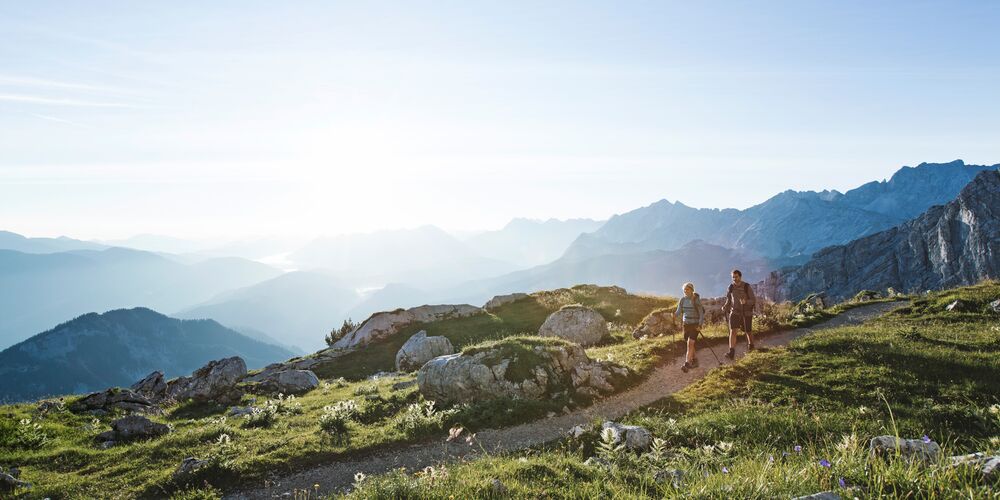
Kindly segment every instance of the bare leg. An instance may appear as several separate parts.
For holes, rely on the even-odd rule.
[[[735,333],[738,331],[730,326],[729,335],[729,347],[730,349],[734,349],[736,345],[737,334]]]
[[[689,363],[693,362],[696,352],[696,343],[694,339],[689,339],[687,342],[687,351],[685,360]]]

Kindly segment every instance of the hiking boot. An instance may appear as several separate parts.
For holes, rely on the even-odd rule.
[[[751,351],[753,351],[755,348],[755,344],[751,343],[749,343],[748,346],[748,352]]]
[[[735,357],[735,350],[734,348],[730,348],[728,352],[725,355],[725,357],[730,358],[728,359],[733,360]]]
[[[682,366],[681,368],[682,372],[686,373],[693,367],[687,362],[685,362]]]

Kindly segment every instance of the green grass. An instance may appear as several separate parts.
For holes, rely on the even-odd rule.
[[[490,457],[448,467],[436,477],[399,472],[367,480],[351,495],[358,498],[494,498],[491,481],[498,478],[515,498],[788,498],[832,489],[845,496],[911,498],[1000,498],[1000,492],[967,469],[915,464],[899,458],[875,459],[866,452],[869,438],[886,434],[918,439],[925,434],[942,445],[945,456],[981,451],[1000,453],[1000,405],[1000,349],[1000,318],[981,307],[1000,296],[1000,284],[986,283],[914,299],[913,305],[862,326],[822,330],[792,343],[788,348],[759,351],[708,375],[705,379],[623,420],[648,427],[660,441],[656,452],[641,454],[603,448],[595,431],[579,440],[568,439],[537,449]],[[654,482],[655,470],[680,469],[687,473],[681,485]],[[958,297],[977,306],[974,313],[947,313],[943,308]],[[586,458],[601,455],[611,464],[608,468],[585,465]],[[839,480],[849,487],[863,488],[844,492]]]
[[[470,317],[449,319],[431,323],[409,325],[386,340],[313,368],[314,372],[322,378],[344,377],[350,380],[357,380],[379,371],[391,371],[395,369],[395,355],[409,337],[421,330],[426,330],[429,336],[446,336],[458,351],[469,345],[519,334],[534,335],[548,316],[563,306],[571,304],[580,304],[597,310],[605,319],[635,325],[651,310],[676,304],[677,299],[629,294],[617,287],[599,287],[591,285],[579,285],[572,288],[532,293],[525,298],[500,307],[492,312]]]

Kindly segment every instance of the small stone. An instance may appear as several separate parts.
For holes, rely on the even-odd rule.
[[[548,418],[554,418],[556,415],[556,413],[551,411],[549,411],[546,416]]]
[[[917,459],[926,462],[932,462],[936,460],[940,454],[941,449],[937,443],[932,441],[926,442],[920,439],[902,439],[892,436],[887,436],[874,437],[870,442],[869,449],[872,455],[881,456],[890,456],[898,452],[901,457],[908,459]]]
[[[570,429],[569,433],[568,433],[570,437],[577,439],[585,435],[587,431],[582,425],[577,425]]]
[[[797,497],[792,500],[841,500],[841,496],[837,494],[832,491],[825,491],[809,495]]]
[[[653,478],[655,483],[660,484],[666,483],[669,480],[674,488],[679,488],[683,482],[684,471],[677,469],[663,469],[655,472]]]
[[[259,409],[252,406],[243,407],[237,406],[230,408],[228,415],[234,417],[243,417],[252,414]]]
[[[631,450],[642,451],[648,449],[652,442],[652,434],[646,429],[640,426],[625,425],[609,421],[602,423],[602,430],[607,429],[611,429],[614,434],[616,444],[624,441],[625,446]]]
[[[491,480],[491,492],[496,495],[501,495],[506,494],[508,490],[506,486],[503,482],[496,478]]]
[[[191,474],[208,465],[210,463],[206,460],[201,460],[194,457],[185,457],[182,461],[178,468],[174,474],[174,479],[179,479]]]
[[[562,411],[563,414],[567,414],[571,413],[571,410],[566,406],[564,406],[561,411]]]

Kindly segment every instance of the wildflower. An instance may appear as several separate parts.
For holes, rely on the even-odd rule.
[[[729,474],[730,471],[729,471],[728,467],[724,466],[722,468],[722,472],[725,474]]]
[[[989,409],[989,413],[993,414],[994,415],[1000,415],[1000,404],[992,404]]]
[[[768,463],[771,464],[775,463],[774,462],[774,457],[773,455],[769,455],[768,459]]]
[[[355,485],[358,485],[362,483],[367,477],[364,473],[360,472],[357,472],[354,476],[354,481]]]
[[[802,451],[802,446],[800,445],[795,445],[793,449],[796,453],[801,453]]]
[[[454,426],[449,431],[449,435],[446,441],[450,442],[458,438],[464,430],[464,428],[460,426]]]
[[[722,441],[724,442],[720,442],[716,445],[721,451],[726,452],[730,451],[733,447],[733,443],[731,442],[726,442]]]
[[[830,468],[832,465],[829,461],[825,459],[821,459],[819,462],[819,465],[826,468]]]
[[[843,477],[840,477],[838,482],[841,488],[846,488],[847,486],[847,484]]]
[[[931,440],[928,435],[924,435],[923,437],[922,435],[922,441],[926,444],[932,443],[931,442]]]

